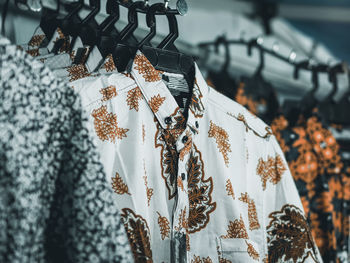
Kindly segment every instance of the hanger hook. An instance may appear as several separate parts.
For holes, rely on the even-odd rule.
[[[144,0],[144,4],[146,7],[149,6],[149,0]]]
[[[165,0],[164,3],[165,10],[167,10],[169,5],[169,0]]]

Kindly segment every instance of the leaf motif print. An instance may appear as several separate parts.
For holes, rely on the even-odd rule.
[[[34,47],[39,47],[44,39],[45,39],[45,35],[43,34],[39,35],[34,35],[30,40],[28,44],[29,46]]]
[[[123,137],[127,137],[126,133],[130,130],[129,129],[121,128],[118,127],[117,118],[116,114],[110,113],[108,113],[107,109],[108,108],[104,105],[99,108],[94,110],[93,109],[92,115],[94,119],[94,125],[97,136],[103,141],[110,141],[114,143],[116,138],[118,139],[122,139]]]
[[[112,177],[112,187],[115,192],[116,193],[120,195],[125,194],[132,195],[129,192],[128,186],[125,183],[122,178],[119,174],[120,173],[116,173],[115,177]]]
[[[135,214],[131,209],[127,208],[123,208],[122,211],[121,216],[123,220],[126,231],[132,251],[134,256],[135,262],[145,262],[149,263],[153,262],[152,255],[150,235],[150,230],[148,226],[147,221],[140,215]]]
[[[71,82],[79,79],[87,77],[91,75],[88,71],[84,64],[77,64],[79,65],[75,65],[68,67],[66,69],[69,74],[68,73],[69,81],[71,81]]]
[[[193,88],[191,101],[190,102],[189,108],[193,114],[196,118],[202,118],[204,113],[204,106],[202,102],[202,98],[203,96],[200,89],[196,79],[195,80],[195,84]]]
[[[34,49],[26,50],[26,53],[33,57],[36,57],[40,55],[39,53],[39,49],[38,48]]]
[[[227,235],[222,235],[221,238],[226,239],[233,238],[237,238],[248,239],[248,235],[243,219],[241,215],[239,220],[237,219],[232,222],[233,221],[230,221],[228,226]]]
[[[228,154],[228,152],[232,152],[231,151],[229,140],[229,136],[227,132],[222,128],[216,125],[211,121],[210,120],[210,124],[209,133],[208,131],[209,138],[215,138],[219,152],[221,152],[223,156],[225,164],[228,168],[229,161]]]
[[[138,72],[144,78],[146,82],[153,82],[160,81],[161,79],[160,71],[156,70],[153,66],[144,55],[141,55],[137,54],[134,60],[135,68]]]
[[[226,188],[227,194],[228,196],[232,196],[233,199],[235,199],[235,197],[231,181],[230,179],[227,179],[226,184]]]
[[[159,109],[161,105],[162,105],[166,98],[165,97],[161,97],[159,93],[157,96],[153,96],[150,100],[149,103],[149,107],[150,105],[151,109],[154,113],[158,112]]]
[[[114,63],[113,57],[110,53],[106,58],[106,62],[104,63],[103,67],[107,72],[111,72],[117,69],[116,68],[116,67]]]
[[[257,212],[254,200],[249,197],[248,193],[241,193],[241,197],[238,199],[241,201],[247,204],[248,204],[248,211],[249,229],[251,230],[255,230],[260,228],[260,225],[258,219]]]
[[[316,248],[312,235],[305,217],[303,211],[296,206],[287,204],[279,211],[273,212],[268,216],[271,220],[269,224],[266,228],[267,232],[268,254],[268,263],[287,262],[292,262],[299,263],[304,262],[306,258],[310,257],[317,263]]]
[[[143,144],[145,142],[145,138],[146,134],[145,130],[145,126],[146,125],[142,124],[142,138]]]
[[[147,176],[143,176],[145,183],[146,188],[147,202],[149,207],[150,205],[151,198],[153,195],[153,188],[150,188],[148,187]]]
[[[135,109],[137,112],[139,109],[139,99],[140,101],[143,97],[141,91],[139,87],[136,87],[128,91],[127,98],[127,105],[128,105],[130,110]]]
[[[117,96],[116,87],[112,85],[105,88],[103,88],[99,91],[102,95],[104,97],[100,100],[102,101],[107,101]]]
[[[252,257],[254,260],[259,261],[259,257],[260,257],[258,252],[255,249],[252,244],[251,244],[246,241],[245,241],[247,245],[247,251],[250,257]]]
[[[188,226],[188,230],[190,234],[198,232],[206,227],[210,220],[210,215],[216,208],[216,202],[212,202],[213,182],[212,176],[205,179],[204,166],[202,158],[201,153],[197,148],[195,144],[193,144],[194,149],[187,163],[188,179],[188,193],[190,206],[189,209]]]
[[[213,262],[211,258],[209,257],[203,258],[205,257],[201,258],[200,257],[200,256],[193,255],[193,259],[191,259],[191,263],[211,263]]]
[[[177,180],[178,154],[175,147],[175,141],[173,136],[167,130],[163,130],[155,118],[157,129],[155,136],[155,146],[156,148],[160,147],[161,149],[160,156],[161,154],[161,174],[166,186],[168,190],[168,199],[170,200],[175,197],[177,193],[176,180]]]
[[[169,220],[165,217],[161,216],[162,215],[158,212],[157,211],[158,217],[158,224],[160,228],[161,238],[163,241],[167,236],[169,239],[170,233],[170,224]]]
[[[258,164],[256,171],[257,173],[261,178],[263,187],[263,190],[265,190],[267,185],[267,180],[276,185],[281,179],[283,174],[287,169],[286,166],[283,161],[282,157],[280,155],[276,155],[275,157],[268,156],[267,162],[260,158]]]

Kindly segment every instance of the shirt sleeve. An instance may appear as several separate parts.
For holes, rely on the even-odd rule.
[[[103,169],[99,161],[99,157],[87,127],[87,118],[81,108],[80,100],[71,89],[60,98],[63,105],[59,118],[65,122],[55,124],[54,131],[54,136],[58,136],[62,142],[60,150],[63,154],[60,167],[54,167],[60,170],[55,187],[55,194],[50,215],[48,229],[48,247],[49,255],[57,255],[51,259],[55,262],[133,262],[130,247],[120,215],[112,195],[111,187],[107,183]]]
[[[282,151],[275,137],[271,136],[268,143],[265,159],[266,160],[258,164],[267,171],[266,178],[270,183],[266,184],[266,188],[264,191],[264,217],[266,230],[267,248],[267,262],[322,262],[321,256],[315,243],[305,216],[302,204],[295,184]]]

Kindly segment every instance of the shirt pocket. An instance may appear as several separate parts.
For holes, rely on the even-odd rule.
[[[218,255],[219,259],[228,260],[233,263],[241,263],[260,262],[260,256],[258,251],[258,247],[256,243],[250,240],[245,239],[231,238],[225,238],[217,237],[216,239],[218,251]]]

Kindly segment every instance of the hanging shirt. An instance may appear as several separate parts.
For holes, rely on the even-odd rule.
[[[90,121],[94,128],[94,134],[99,142],[98,146],[110,185],[114,190],[136,262],[322,262],[306,221],[300,198],[281,150],[269,127],[238,104],[208,87],[196,65],[195,82],[190,98],[178,96],[184,89],[183,76],[157,71],[142,53],[137,52],[130,74],[115,73],[93,76],[69,75],[77,81],[71,82],[72,88],[80,94],[84,107],[90,115]]]
[[[295,127],[290,127],[288,121],[282,116],[275,119],[271,125],[272,129],[284,152],[299,192],[314,237],[322,255],[324,262],[348,262],[349,226],[349,211],[348,206],[350,199],[347,188],[349,184],[348,179],[348,172],[341,158],[339,145],[329,129],[323,124],[320,117],[315,113],[308,118],[301,119]]]
[[[0,262],[60,262],[133,262],[128,240],[113,195],[111,187],[107,184],[104,171],[94,144],[87,127],[87,118],[81,108],[81,103],[78,96],[62,82],[57,81],[49,69],[43,66],[41,62],[35,61],[15,46],[10,45],[6,39],[0,37],[0,206]]]

